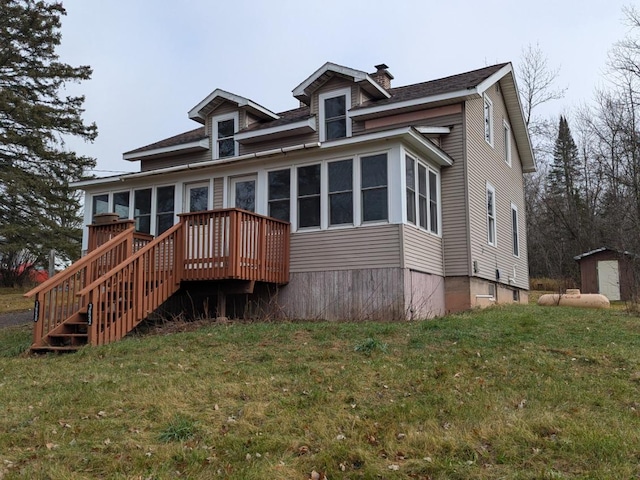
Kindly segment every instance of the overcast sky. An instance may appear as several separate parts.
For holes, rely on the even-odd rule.
[[[622,7],[631,2],[619,0],[508,2],[504,0],[465,1],[401,0],[390,1],[328,0],[309,2],[290,0],[229,0],[180,0],[62,0],[68,15],[63,17],[60,59],[72,65],[91,65],[94,77],[70,90],[86,96],[85,120],[98,124],[99,136],[93,144],[70,140],[69,146],[82,154],[96,158],[98,176],[139,169],[139,163],[122,160],[122,153],[200,126],[187,118],[187,112],[218,87],[248,98],[276,112],[298,107],[290,91],[327,61],[372,73],[375,64],[386,63],[394,77],[393,86],[407,85],[467,71],[500,62],[512,61],[516,67],[524,46],[538,44],[549,60],[549,64],[560,68],[558,85],[569,88],[565,98],[548,107],[550,113],[570,112],[571,108],[591,100],[595,88],[604,84],[608,49],[629,31],[623,21]]]

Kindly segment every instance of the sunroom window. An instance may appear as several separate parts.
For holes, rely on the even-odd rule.
[[[438,174],[420,162],[407,155],[405,159],[407,222],[419,225],[422,228],[435,234],[439,234],[439,207],[438,203],[439,195],[439,185]]]
[[[114,212],[118,214],[120,219],[129,219],[130,201],[130,191],[125,191],[123,192],[117,192],[113,194]]]
[[[101,194],[99,195],[94,195],[92,198],[92,214],[93,216],[104,213],[108,213],[109,209],[109,194]]]
[[[298,227],[302,228],[309,227],[320,227],[321,197],[321,171],[320,164],[301,167],[298,167],[297,171],[298,181]]]
[[[291,176],[290,169],[283,169],[285,170],[272,171],[268,173],[268,211],[269,216],[285,221],[290,221],[290,178]]]
[[[136,231],[149,234],[151,233],[151,202],[152,190],[149,188],[134,191],[134,218]]]
[[[388,199],[387,190],[388,186],[387,173],[387,154],[380,154],[361,158],[362,218],[363,222],[386,220],[388,219]]]
[[[349,160],[336,161],[328,164],[329,188],[329,225],[353,224],[353,162],[350,158]]]
[[[158,236],[173,226],[174,218],[174,211],[175,201],[174,196],[175,190],[174,186],[157,187],[156,212],[156,231]]]

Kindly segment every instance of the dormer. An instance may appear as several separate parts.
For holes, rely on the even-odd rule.
[[[293,94],[301,103],[310,107],[311,112],[317,115],[318,123],[319,140],[323,142],[352,136],[352,124],[349,111],[353,107],[361,103],[363,99],[387,99],[391,96],[386,89],[366,72],[327,62],[293,90]],[[356,94],[362,92],[362,96]]]
[[[235,137],[236,133],[245,128],[251,123],[262,120],[272,121],[280,118],[277,114],[249,99],[220,89],[216,89],[204,99],[189,111],[189,118],[205,125],[210,135],[212,155],[213,160],[233,157],[239,155],[239,143]]]

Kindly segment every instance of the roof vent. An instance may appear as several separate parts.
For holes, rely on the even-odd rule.
[[[375,66],[377,72],[370,74],[370,75],[374,81],[375,81],[386,90],[389,90],[391,87],[391,80],[394,78],[392,74],[389,73],[388,69],[389,67],[383,63]]]

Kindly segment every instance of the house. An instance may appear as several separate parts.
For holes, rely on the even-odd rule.
[[[84,272],[76,303],[57,307],[73,314],[75,322],[91,324],[90,343],[109,341],[120,336],[179,290],[214,295],[218,315],[224,314],[229,294],[242,293],[246,304],[258,304],[270,315],[295,319],[401,319],[426,318],[492,303],[527,302],[528,268],[522,174],[536,169],[511,63],[504,63],[422,83],[396,87],[387,66],[381,63],[373,74],[327,62],[292,90],[300,106],[284,112],[275,112],[251,99],[216,88],[187,113],[200,127],[125,153],[124,160],[140,163],[140,172],[75,183],[86,192],[84,249],[89,253],[81,262],[95,265]],[[46,347],[50,331],[70,333],[58,320],[48,319],[37,340]],[[111,212],[121,220],[100,226],[92,223],[94,216]],[[126,317],[125,325],[114,327],[122,318]],[[81,276],[78,266],[70,272]]]
[[[611,301],[634,301],[638,298],[639,280],[638,269],[639,257],[634,253],[602,247],[573,257],[579,263],[581,275],[581,293],[597,293],[605,295]]]

